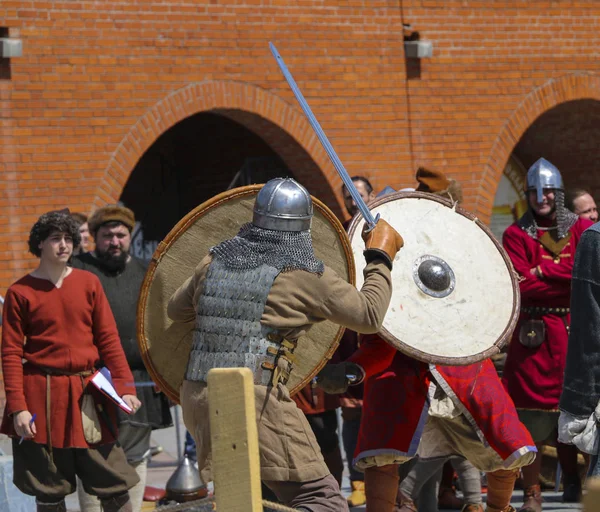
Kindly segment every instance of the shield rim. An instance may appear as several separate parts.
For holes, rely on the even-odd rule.
[[[180,404],[179,390],[174,390],[156,368],[150,356],[144,318],[148,294],[157,267],[168,248],[199,218],[226,201],[258,193],[264,184],[254,184],[227,190],[217,195],[200,204],[183,217],[169,232],[165,238],[158,244],[149,263],[140,291],[136,313],[136,328],[138,346],[145,366],[156,386],[176,404]],[[338,218],[323,202],[311,195],[313,205],[330,223],[334,228],[346,257],[348,272],[348,281],[356,287],[356,266],[349,236]],[[338,347],[345,330],[344,326],[340,326],[329,349],[324,355],[321,363],[313,369],[313,373],[305,378],[289,391],[291,397],[312,380],[313,376],[320,371],[331,358]]]
[[[388,343],[401,352],[410,357],[426,363],[453,366],[464,366],[477,363],[501,352],[510,340],[518,321],[519,316],[521,299],[517,275],[510,258],[501,244],[492,233],[488,226],[481,222],[476,216],[460,207],[450,200],[431,193],[413,191],[409,192],[395,192],[376,199],[367,206],[372,209],[397,199],[408,198],[426,199],[437,202],[449,208],[453,208],[457,213],[476,223],[494,244],[503,258],[510,276],[513,290],[513,308],[509,322],[500,336],[490,348],[473,355],[457,357],[435,356],[419,350],[401,341],[382,326],[379,335]],[[352,241],[362,216],[359,212],[351,221],[348,231],[348,237]]]

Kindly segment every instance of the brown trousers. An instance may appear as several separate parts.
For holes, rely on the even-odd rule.
[[[96,448],[53,448],[53,455],[55,470],[51,467],[49,454],[46,446],[32,441],[25,441],[20,445],[18,439],[13,439],[14,483],[23,493],[34,496],[41,502],[55,502],[74,492],[76,488],[76,476],[79,477],[87,493],[103,499],[124,494],[139,481],[135,469],[128,464],[123,449],[115,444],[102,445]]]
[[[287,389],[282,384],[275,388],[255,385],[255,403],[259,442],[261,477],[262,481],[281,481],[304,482],[314,481],[326,477],[329,473],[314,434],[305,416],[290,397]],[[206,384],[201,382],[184,381],[180,392],[184,423],[196,442],[198,466],[205,482],[212,480],[208,397],[208,390]]]
[[[285,386],[280,385],[275,388],[255,385],[255,402],[259,441],[261,477],[265,485],[273,491],[280,501],[289,506],[313,512],[343,512],[349,510],[346,500],[342,495],[338,484],[329,471],[324,461],[314,434],[305,416],[289,396],[289,392]],[[180,392],[184,423],[196,442],[198,464],[204,482],[212,480],[208,400],[208,391],[205,383],[188,381],[184,381]]]

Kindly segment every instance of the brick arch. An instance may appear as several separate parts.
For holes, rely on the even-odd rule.
[[[174,92],[156,104],[138,120],[121,142],[113,154],[104,172],[100,189],[95,198],[94,206],[115,202],[119,197],[132,171],[142,156],[160,136],[183,119],[201,112],[213,112],[227,117],[241,124],[258,135],[277,152],[294,174],[307,188],[340,214],[342,210],[340,199],[334,191],[340,187],[341,181],[310,125],[302,113],[273,93],[251,84],[229,81],[205,81],[191,84]]]
[[[503,127],[495,141],[487,162],[484,168],[475,203],[475,210],[482,219],[489,219],[493,206],[495,192],[504,169],[514,149],[523,135],[539,116],[559,104],[574,100],[591,99],[600,100],[600,76],[591,74],[573,73],[552,79],[530,92],[522,101],[514,111]]]

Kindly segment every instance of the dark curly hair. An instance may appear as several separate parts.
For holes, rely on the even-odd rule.
[[[37,257],[41,257],[41,251],[39,248],[39,244],[48,238],[52,232],[59,232],[68,234],[72,238],[74,247],[80,246],[81,240],[81,236],[79,232],[79,227],[77,223],[71,216],[68,210],[46,212],[36,222],[31,229],[28,242],[30,252]]]

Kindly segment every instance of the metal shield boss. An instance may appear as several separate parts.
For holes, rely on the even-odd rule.
[[[179,389],[183,380],[192,344],[193,323],[183,324],[173,323],[167,316],[166,310],[169,299],[181,284],[194,273],[195,268],[206,255],[211,247],[236,235],[243,224],[252,221],[255,199],[262,185],[251,185],[230,190],[212,198],[193,210],[177,224],[159,245],[152,258],[140,293],[137,315],[138,341],[144,362],[155,383],[175,402],[179,404]],[[311,231],[315,255],[349,282],[355,283],[355,269],[349,240],[341,223],[323,203],[312,197],[314,212]],[[306,335],[300,338],[295,353],[296,361],[287,386],[291,394],[300,390],[324,365],[336,350],[344,329],[330,322],[322,322],[313,326]]]
[[[478,362],[498,353],[509,340],[517,322],[520,305],[520,295],[517,278],[507,254],[488,228],[475,217],[448,200],[432,194],[420,192],[397,192],[378,199],[369,205],[373,214],[378,214],[398,231],[406,242],[395,258],[392,271],[393,293],[380,335],[395,348],[409,356],[428,363],[450,365],[466,365]],[[364,245],[361,237],[364,221],[360,215],[353,219],[349,232],[357,268],[357,288],[363,285]]]

